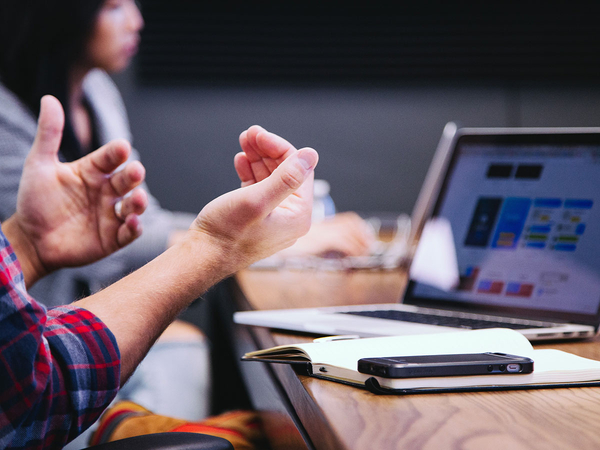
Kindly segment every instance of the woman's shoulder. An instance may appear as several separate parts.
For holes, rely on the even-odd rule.
[[[100,96],[101,95],[105,96],[112,101],[115,98],[121,99],[121,96],[115,83],[109,75],[104,70],[98,69],[92,69],[86,75],[83,82],[83,88],[86,95]]]
[[[131,134],[126,110],[120,93],[115,83],[112,79],[105,71],[98,69],[94,69],[89,72],[84,79],[83,88],[84,94],[91,107],[94,111],[97,121],[98,131],[103,144],[113,139],[123,138],[131,141]]]
[[[36,118],[30,110],[13,92],[0,82],[0,132],[4,135],[14,133],[24,134],[31,137],[35,136],[37,124]]]

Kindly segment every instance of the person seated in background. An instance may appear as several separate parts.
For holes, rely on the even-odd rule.
[[[0,221],[9,218],[16,210],[18,184],[25,159],[34,139],[40,100],[44,94],[52,94],[60,100],[66,112],[65,130],[60,146],[59,157],[65,161],[75,161],[109,141],[120,138],[132,141],[126,110],[118,90],[108,75],[126,68],[137,49],[144,21],[134,0],[3,0],[0,4],[0,159]],[[197,328],[177,322],[165,334],[154,348],[123,394],[147,407],[166,414],[176,414],[191,420],[207,415],[209,404],[199,401],[209,389],[207,343]],[[193,221],[194,214],[164,210],[153,196],[149,195],[148,208],[141,219],[145,230],[143,236],[131,245],[92,265],[55,271],[33,287],[31,293],[48,307],[66,304],[94,292],[140,267],[178,240]],[[372,239],[363,221],[355,214],[344,214],[316,225],[289,251],[288,255],[333,253],[355,255],[367,253]],[[163,389],[159,380],[175,377],[182,380]],[[138,153],[132,149],[130,159],[139,159]],[[201,393],[195,396],[189,393],[194,390]]]
[[[0,225],[0,444],[1,448],[60,448],[92,424],[110,402],[158,337],[178,313],[213,284],[253,262],[291,245],[309,229],[312,203],[312,182],[319,155],[312,149],[297,150],[284,140],[258,127],[252,127],[242,134],[243,152],[236,155],[234,163],[244,187],[221,196],[205,206],[181,239],[146,265],[104,289],[72,304],[47,310],[27,293],[27,288],[58,268],[90,263],[118,250],[135,240],[142,231],[139,215],[148,207],[148,196],[139,189],[145,174],[140,162],[126,163],[132,149],[126,141],[114,141],[71,163],[60,163],[58,155],[64,118],[60,104],[54,97],[42,98],[37,135],[24,165],[17,198],[16,212]]]
[[[0,156],[4,162],[0,168],[0,218],[6,219],[15,211],[18,182],[25,157],[34,139],[36,118],[41,97],[46,94],[54,95],[64,107],[66,116],[65,131],[60,150],[60,157],[66,161],[73,161],[113,139],[121,138],[133,142],[125,107],[118,90],[108,74],[125,70],[137,50],[144,21],[134,0],[5,0],[0,5],[0,80]],[[55,305],[57,300],[82,297],[78,286],[87,283],[94,290],[140,266],[161,252],[185,230],[194,219],[194,214],[166,211],[150,194],[148,208],[142,219],[145,229],[144,235],[130,246],[96,265],[69,272],[55,272],[33,291],[49,305]],[[368,251],[371,238],[358,215],[346,214],[339,219],[329,221],[321,227],[329,239],[301,239],[290,252],[318,254],[332,250],[351,255],[362,254]],[[321,225],[317,225],[309,233],[318,236]],[[139,159],[139,154],[133,149],[131,158]]]

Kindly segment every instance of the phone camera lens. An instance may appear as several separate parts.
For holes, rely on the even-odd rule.
[[[492,372],[493,371],[493,367],[492,365],[488,365],[487,368],[488,372]]]
[[[504,372],[506,368],[506,366],[504,365],[500,365],[499,368],[500,371]]]

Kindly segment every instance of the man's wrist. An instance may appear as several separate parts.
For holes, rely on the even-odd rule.
[[[232,274],[236,271],[237,266],[233,249],[229,248],[220,240],[202,231],[192,229],[170,249],[167,252],[173,251],[180,265],[182,271],[189,272],[186,278],[198,284],[191,288],[200,293],[204,292],[206,289]],[[200,278],[197,274],[203,274]]]
[[[49,273],[41,261],[34,245],[19,224],[14,215],[2,223],[2,229],[11,246],[17,257],[24,275],[25,283],[28,288],[32,286],[36,281]]]

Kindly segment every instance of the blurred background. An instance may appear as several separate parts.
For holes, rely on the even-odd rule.
[[[197,212],[214,197],[239,186],[232,162],[238,147],[239,132],[256,123],[290,140],[296,147],[313,146],[321,155],[316,177],[328,180],[338,209],[373,214],[411,212],[445,123],[453,120],[465,126],[600,126],[600,2],[456,2],[385,2],[376,0],[354,2],[256,1],[141,0],[141,7],[146,23],[138,56],[130,69],[114,77],[124,97],[130,117],[135,146],[142,154],[151,191],[167,209]]]

